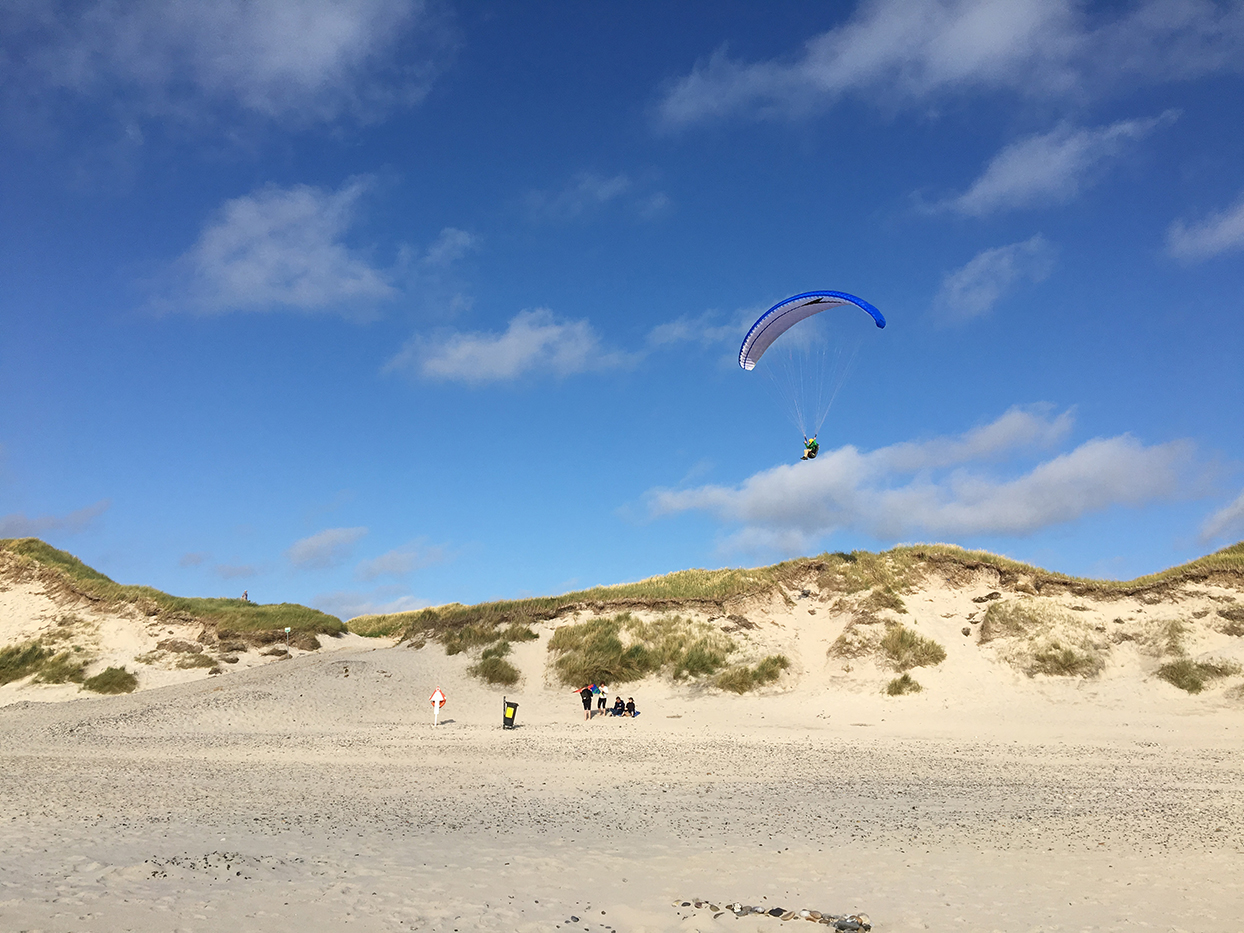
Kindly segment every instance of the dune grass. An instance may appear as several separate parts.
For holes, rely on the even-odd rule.
[[[980,643],[984,644],[999,638],[1010,637],[1025,637],[1047,626],[1051,621],[1051,615],[1047,608],[1027,599],[992,602],[986,611],[981,623],[979,638]]]
[[[108,667],[102,672],[83,681],[83,688],[101,694],[120,694],[133,692],[136,688],[138,683],[136,676],[128,671],[123,667]]]
[[[83,684],[85,677],[85,664],[82,660],[76,659],[68,652],[62,652],[47,659],[41,666],[38,672],[33,679],[34,683],[55,684],[72,683]]]
[[[1160,666],[1156,672],[1159,678],[1186,692],[1194,694],[1200,693],[1209,682],[1239,673],[1241,668],[1235,663],[1224,661],[1195,662],[1185,657]]]
[[[934,666],[945,660],[947,651],[940,644],[900,624],[889,625],[879,644],[880,650],[889,663],[896,671],[903,672],[915,667]]]
[[[279,630],[289,627],[293,630],[332,635],[345,633],[345,625],[335,617],[311,608],[295,604],[259,604],[238,599],[176,597],[150,587],[119,584],[67,553],[34,538],[0,539],[0,549],[22,561],[32,573],[41,574],[46,584],[57,586],[110,606],[131,605],[147,616],[166,616],[170,619],[211,623],[219,629],[240,632]]]
[[[1099,673],[1104,666],[1104,660],[1095,652],[1076,648],[1062,644],[1056,640],[1034,651],[1027,665],[1026,672],[1031,676],[1041,674],[1049,676],[1080,677],[1090,677]]]
[[[520,676],[519,670],[504,657],[510,653],[510,641],[501,641],[484,650],[478,662],[468,667],[468,672],[487,683],[495,685],[512,686],[518,683]]]
[[[903,546],[879,553],[861,551],[828,553],[763,567],[686,570],[629,583],[585,589],[554,596],[466,605],[456,603],[403,613],[363,616],[349,621],[350,629],[359,633],[396,635],[412,641],[444,638],[447,633],[475,623],[494,628],[513,624],[528,625],[584,609],[602,615],[641,609],[670,610],[695,607],[723,609],[727,601],[782,592],[784,587],[818,585],[820,598],[873,590],[866,600],[871,608],[904,612],[902,594],[910,591],[927,573],[940,572],[949,578],[962,577],[983,569],[996,571],[1001,585],[1012,585],[1033,593],[1066,590],[1088,597],[1124,595],[1225,575],[1244,581],[1244,546],[1244,541],[1189,563],[1130,581],[1110,581],[1071,577],[986,552],[939,544]]]
[[[899,676],[889,681],[884,689],[885,693],[890,696],[898,696],[915,693],[922,692],[924,688],[908,673],[904,672]]]
[[[9,646],[0,650],[0,686],[23,678],[37,672],[53,653],[37,642],[30,642]]]
[[[666,616],[646,623],[627,612],[616,615],[559,627],[550,640],[548,649],[554,656],[554,668],[560,681],[567,686],[580,686],[587,683],[622,684],[664,671],[676,679],[714,674],[726,666],[728,656],[735,648],[732,640],[711,626],[676,616]]]
[[[741,694],[745,693],[757,687],[768,685],[778,680],[782,672],[790,668],[790,660],[783,655],[773,655],[765,658],[753,666],[743,665],[732,666],[717,676],[714,681],[715,685],[721,689]]]

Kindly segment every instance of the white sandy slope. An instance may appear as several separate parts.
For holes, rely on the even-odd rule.
[[[122,667],[137,675],[140,690],[209,678],[208,667],[181,668],[178,664],[187,654],[157,650],[160,641],[171,640],[195,643],[203,629],[203,625],[172,622],[145,616],[131,606],[101,609],[89,601],[50,591],[39,581],[0,581],[0,648],[38,640],[58,650],[64,650],[88,661],[86,672],[89,677],[111,666]],[[81,697],[84,692],[78,684],[34,684],[33,675],[0,687],[0,705],[24,701],[57,701]],[[234,660],[219,665],[222,670],[241,670],[280,660],[253,648],[242,651],[208,651],[212,657],[226,656]],[[322,650],[358,648],[368,643],[353,634],[337,638],[321,636]],[[289,649],[292,656],[303,654],[297,647]]]
[[[316,653],[117,697],[43,703],[47,688],[10,689],[0,710],[0,866],[0,930],[92,931],[269,930],[573,931],[778,930],[782,921],[678,906],[691,899],[869,914],[877,931],[1180,930],[1204,932],[1244,930],[1244,768],[1238,674],[1193,697],[1152,676],[1159,660],[1125,639],[1112,646],[1102,675],[1089,680],[1025,676],[999,658],[1002,647],[982,645],[971,617],[993,584],[985,577],[955,587],[934,581],[906,598],[904,623],[946,645],[948,657],[939,667],[914,671],[925,692],[891,699],[880,690],[893,673],[868,660],[846,662],[825,653],[853,614],[836,600],[797,593],[736,607],[757,627],[736,632],[747,659],[782,650],[794,663],[778,685],[748,697],[654,679],[613,688],[639,703],[638,720],[583,719],[578,697],[549,677],[547,643],[556,622],[538,626],[540,639],[513,648],[524,680],[511,691],[489,688],[467,675],[468,656],[360,640],[340,651]],[[1156,601],[1064,602],[1090,632],[1137,634],[1174,616],[1197,623],[1186,647],[1192,657],[1239,657],[1240,640],[1213,630],[1216,608],[1237,604],[1229,590],[1194,585]],[[518,730],[501,730],[501,695],[519,701]],[[438,685],[450,698],[434,731],[429,696]],[[139,620],[138,652],[158,635]]]
[[[644,712],[637,720],[584,719],[577,696],[544,680],[546,638],[515,648],[526,680],[511,692],[486,688],[464,672],[470,658],[402,646],[319,654],[121,697],[0,707],[0,763],[7,792],[0,797],[0,929],[61,931],[272,930],[570,931],[777,930],[781,921],[675,906],[689,899],[869,913],[877,930],[1136,930],[1238,931],[1244,927],[1244,762],[1240,750],[1243,709],[1220,688],[1193,697],[1135,670],[1088,681],[1025,677],[984,657],[950,618],[951,606],[908,599],[915,624],[947,642],[945,671],[918,671],[925,693],[889,699],[878,689],[890,672],[847,672],[824,656],[836,624],[783,604],[816,622],[753,648],[758,654],[782,643],[798,661],[794,675],[764,696],[736,696],[651,680],[623,687]],[[440,725],[433,731],[428,697],[437,685],[450,696]],[[520,702],[518,730],[501,730],[501,696]]]

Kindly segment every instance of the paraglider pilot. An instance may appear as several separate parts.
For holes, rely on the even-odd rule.
[[[815,434],[810,440],[805,435],[805,450],[800,460],[808,460],[815,459],[819,450],[819,443]]]

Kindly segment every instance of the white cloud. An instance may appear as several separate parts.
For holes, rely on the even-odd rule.
[[[355,572],[356,578],[365,581],[371,581],[383,576],[402,578],[421,568],[441,563],[446,559],[445,548],[438,546],[433,546],[420,543],[412,543],[400,548],[391,550],[375,558],[358,563]]]
[[[1234,501],[1211,514],[1202,525],[1201,535],[1202,541],[1226,537],[1238,539],[1244,538],[1244,490]]]
[[[408,344],[385,369],[413,370],[425,378],[437,381],[456,381],[474,385],[514,379],[530,373],[544,373],[561,376],[628,365],[635,357],[622,353],[605,351],[588,320],[560,321],[547,309],[524,310],[513,318],[503,333],[453,333],[434,339],[417,339]]]
[[[74,534],[84,531],[111,506],[110,500],[103,500],[92,505],[68,513],[62,516],[44,515],[31,518],[22,513],[12,513],[0,517],[0,538],[40,537],[50,533]]]
[[[53,91],[108,100],[113,107],[192,121],[201,121],[214,106],[225,106],[265,117],[300,121],[331,120],[345,113],[368,120],[391,108],[420,101],[438,67],[443,37],[423,0],[283,0],[279,3],[255,3],[242,0],[96,0],[86,3],[52,2],[8,3],[0,17],[0,76],[10,85],[24,85],[32,97]]]
[[[176,262],[179,284],[188,296],[185,306],[203,313],[284,309],[308,312],[359,313],[397,294],[386,273],[372,266],[341,240],[355,215],[355,205],[366,186],[366,180],[354,179],[337,192],[301,185],[288,188],[269,186],[255,193],[227,201],[201,233],[195,245]],[[161,306],[178,307],[172,299],[159,302]]]
[[[1177,118],[1177,112],[1169,111],[1159,117],[1141,120],[1126,120],[1096,128],[1076,128],[1064,125],[1048,133],[1031,136],[1006,146],[989,163],[982,174],[963,194],[945,201],[937,206],[973,216],[982,216],[996,211],[1021,207],[1065,203],[1077,195],[1082,185],[1092,182],[1094,173],[1107,161],[1117,156],[1128,142],[1139,140],[1156,128]]]
[[[427,250],[421,260],[424,265],[438,267],[450,265],[460,260],[469,252],[479,246],[479,238],[463,230],[447,226],[440,233],[437,238]]]
[[[354,545],[369,532],[364,526],[350,528],[330,528],[296,542],[286,551],[286,556],[293,565],[301,569],[328,569],[339,566],[349,560]]]
[[[336,591],[318,595],[311,600],[312,606],[346,621],[362,615],[383,614],[412,611],[425,608],[431,604],[406,593],[399,586],[383,586],[370,591]]]
[[[1024,450],[1056,443],[1070,427],[1070,414],[1052,417],[1047,409],[1012,409],[993,423],[958,436],[900,444],[866,453],[850,446],[822,452],[815,461],[766,469],[734,487],[711,485],[682,490],[655,490],[648,499],[652,514],[660,516],[687,511],[705,511],[732,526],[743,526],[732,541],[749,547],[767,541],[805,548],[838,530],[862,532],[882,540],[973,535],[1027,535],[1116,506],[1138,506],[1183,495],[1195,467],[1191,444],[1178,442],[1147,446],[1127,435],[1090,440],[1067,452],[1003,475],[985,468],[987,461],[1014,461]]]
[[[726,341],[739,341],[759,312],[748,311],[737,321],[721,324],[719,315],[711,310],[696,316],[683,316],[652,328],[647,337],[648,344],[654,348],[688,342],[710,346]]]
[[[1219,212],[1212,214],[1199,223],[1190,225],[1177,221],[1170,227],[1167,237],[1168,252],[1174,257],[1185,260],[1199,260],[1209,258],[1225,252],[1244,249],[1244,193],[1233,206]]]
[[[669,88],[659,105],[659,118],[669,127],[737,114],[755,116],[796,115],[855,92],[897,103],[919,103],[941,94],[978,90],[1004,90],[1039,98],[1092,95],[1142,82],[1182,80],[1220,71],[1239,71],[1244,65],[1244,7],[1239,3],[1217,4],[1203,0],[1148,0],[1098,26],[1074,0],[867,0],[841,25],[809,40],[797,56],[748,64],[732,60],[723,48]]]
[[[945,276],[935,304],[947,319],[961,321],[981,316],[989,312],[1001,297],[1021,280],[1040,282],[1048,277],[1054,265],[1054,248],[1039,234],[1025,241],[982,251],[961,268]]]
[[[642,217],[648,218],[660,213],[669,205],[669,197],[663,192],[642,194],[643,186],[624,173],[608,177],[589,172],[580,172],[559,189],[529,192],[525,197],[526,206],[534,218],[558,221],[566,221],[576,219],[592,211],[613,203],[625,204]]]

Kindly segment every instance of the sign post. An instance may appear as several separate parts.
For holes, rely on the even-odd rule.
[[[434,719],[433,723],[434,727],[438,725],[439,711],[441,707],[445,704],[447,698],[441,688],[437,687],[432,694],[430,699],[433,707]]]
[[[287,639],[287,649],[288,651],[290,637],[291,627],[285,627],[285,632]]]

